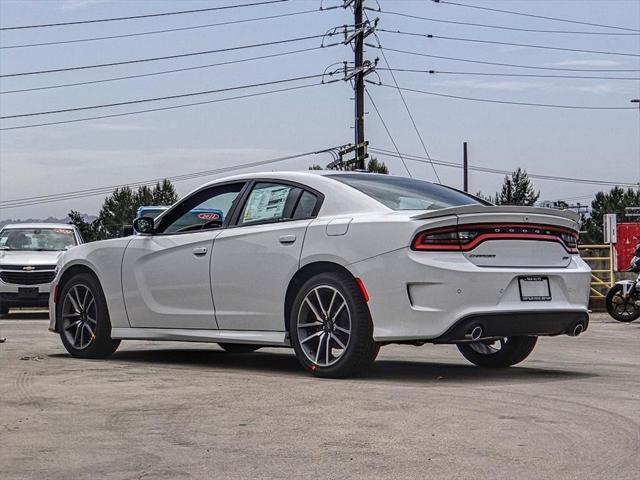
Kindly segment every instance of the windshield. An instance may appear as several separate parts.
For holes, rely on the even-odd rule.
[[[59,251],[64,250],[76,245],[76,240],[73,229],[67,228],[11,228],[0,231],[0,250],[33,251]]]
[[[328,175],[328,177],[346,184],[358,190],[394,210],[436,210],[451,207],[473,204],[489,205],[489,203],[473,196],[445,186],[409,178],[369,174],[341,174],[339,175]]]

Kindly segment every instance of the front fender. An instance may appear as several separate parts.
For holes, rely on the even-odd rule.
[[[621,285],[622,287],[622,293],[623,297],[627,297],[631,294],[634,289],[636,285],[636,281],[628,280],[623,280],[615,283],[615,285]]]
[[[58,285],[64,274],[74,267],[83,267],[94,273],[101,285],[106,301],[111,322],[113,328],[126,328],[130,327],[124,304],[121,275],[124,252],[132,237],[126,237],[80,245],[68,251],[60,258],[57,268],[58,271],[53,285]],[[55,328],[56,324],[55,313],[55,306],[52,295],[50,302],[50,330]]]

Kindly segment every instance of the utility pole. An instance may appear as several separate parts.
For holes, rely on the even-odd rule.
[[[354,7],[354,28],[356,31],[361,30],[361,32],[354,40],[355,63],[354,67],[356,72],[355,81],[355,130],[356,160],[356,168],[366,170],[366,156],[364,128],[364,107],[365,97],[364,72],[362,72],[364,57],[364,49],[363,20],[363,7],[364,0],[355,0]]]
[[[467,141],[463,142],[463,190],[468,193],[468,160]]]
[[[349,8],[353,5],[354,17],[353,33],[347,35],[343,43],[347,45],[353,43],[353,47],[355,58],[353,69],[348,69],[345,62],[345,75],[343,80],[348,81],[352,80],[353,84],[355,100],[355,144],[354,159],[344,162],[343,166],[351,166],[356,169],[366,169],[367,145],[365,138],[365,77],[375,70],[377,59],[375,63],[364,59],[364,52],[365,38],[374,33],[377,20],[371,22],[364,20],[364,6],[365,0],[343,0],[343,8]]]
[[[638,111],[640,114],[640,98],[633,98],[635,99],[631,99],[630,102],[638,105]],[[639,170],[638,185],[638,190],[640,193],[640,172]],[[639,125],[639,139],[640,137],[640,123]]]

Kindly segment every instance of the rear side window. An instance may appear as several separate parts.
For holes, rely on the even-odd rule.
[[[491,204],[478,198],[448,187],[420,180],[392,176],[368,174],[343,174],[339,175],[328,175],[328,177],[348,185],[367,195],[393,210],[437,210],[445,208],[473,204],[489,205]]]
[[[293,216],[294,219],[301,219],[308,218],[312,217],[315,210],[318,199],[317,199],[316,195],[304,190],[301,196],[295,209]]]
[[[248,224],[260,222],[275,222],[291,218],[300,189],[293,186],[273,183],[259,182],[254,187],[248,197],[240,218],[240,224]]]
[[[281,221],[308,218],[312,217],[316,209],[317,196],[301,188],[291,185],[266,182],[257,182],[253,188],[247,199],[239,219],[238,223],[244,225],[259,223],[277,222]]]

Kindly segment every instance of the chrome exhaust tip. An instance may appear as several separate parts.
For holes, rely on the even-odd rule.
[[[465,333],[465,339],[469,340],[476,341],[481,338],[483,333],[483,328],[479,325],[475,325],[477,326],[472,327],[466,335]]]
[[[570,335],[576,337],[580,335],[584,330],[584,325],[581,321],[574,326],[574,327]]]

